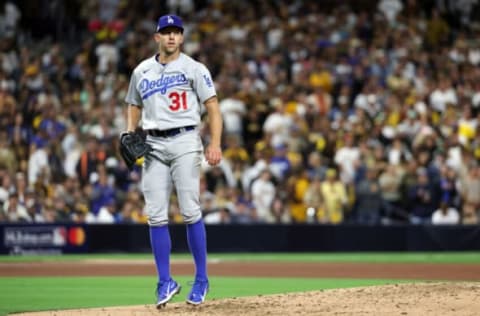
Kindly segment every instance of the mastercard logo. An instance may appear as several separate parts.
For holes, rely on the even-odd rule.
[[[86,235],[84,229],[80,227],[73,227],[75,228],[70,228],[68,231],[68,240],[69,244],[76,246],[81,246],[85,243],[86,237]]]

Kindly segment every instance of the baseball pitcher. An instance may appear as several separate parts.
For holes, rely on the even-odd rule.
[[[142,174],[142,186],[150,231],[150,240],[158,274],[157,295],[156,308],[163,308],[182,287],[170,276],[170,259],[171,243],[168,225],[169,198],[174,185],[178,196],[179,206],[185,223],[188,244],[194,260],[196,269],[194,282],[186,300],[188,304],[198,305],[204,302],[208,289],[206,235],[199,199],[200,175],[200,165],[203,158],[203,146],[198,128],[201,118],[201,108],[205,105],[209,118],[211,140],[205,150],[204,157],[210,165],[217,165],[222,157],[221,146],[222,120],[215,89],[210,73],[206,66],[181,52],[181,46],[184,40],[182,19],[175,15],[166,15],[159,18],[154,38],[158,46],[158,53],[142,62],[134,69],[125,101],[128,105],[127,118],[127,131],[121,134],[126,135],[134,133],[141,119],[142,127],[146,134],[144,156]]]

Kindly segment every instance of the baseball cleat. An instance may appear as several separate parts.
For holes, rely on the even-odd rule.
[[[157,301],[156,305],[157,309],[160,309],[166,306],[166,302],[167,304],[176,294],[180,293],[181,287],[177,282],[172,279],[169,280],[169,281],[158,283],[157,288]]]
[[[195,305],[199,305],[203,303],[209,290],[209,284],[208,280],[206,281],[200,281],[196,280],[193,284],[192,288],[188,296],[186,301],[188,304]]]

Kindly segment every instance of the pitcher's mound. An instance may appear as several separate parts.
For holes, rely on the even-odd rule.
[[[433,315],[438,316],[457,315],[461,316],[478,315],[480,308],[480,283],[437,283],[428,283],[398,284],[391,285],[329,290],[249,297],[209,300],[199,307],[193,307],[183,303],[171,303],[165,308],[159,311],[153,305],[129,306],[73,310],[15,314],[32,316],[51,315],[61,316],[68,315],[77,316],[110,315],[114,316],[169,315],[181,316],[186,315],[239,315],[243,316],[258,315],[356,315]]]

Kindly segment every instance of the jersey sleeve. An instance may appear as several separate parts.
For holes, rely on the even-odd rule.
[[[125,102],[128,104],[138,105],[139,106],[143,106],[143,103],[141,97],[136,88],[137,84],[137,76],[135,71],[134,71],[131,76],[128,90],[125,98]]]
[[[202,104],[211,97],[216,96],[216,92],[215,88],[210,72],[205,65],[198,63],[196,69],[195,73],[194,88],[201,103]]]

